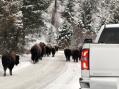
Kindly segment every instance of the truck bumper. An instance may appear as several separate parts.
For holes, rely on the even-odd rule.
[[[119,89],[119,85],[118,87],[119,84],[119,80],[118,82],[119,79],[115,78],[109,78],[105,77],[107,78],[103,77],[96,77],[98,78],[94,77],[96,78],[84,78],[86,79],[80,78],[79,81],[81,88],[79,89]]]
[[[90,83],[89,79],[85,78],[87,79],[80,78],[79,81],[81,88],[79,89],[90,89]]]

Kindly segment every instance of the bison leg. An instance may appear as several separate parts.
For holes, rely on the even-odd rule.
[[[34,64],[38,62],[38,57],[36,56],[33,61],[33,65]]]
[[[13,66],[9,69],[10,75],[12,75],[12,72]]]
[[[4,67],[4,76],[6,76],[6,71],[7,67]]]
[[[70,61],[70,55],[68,58],[68,61]]]
[[[66,61],[70,61],[70,56],[67,56],[66,59]]]
[[[54,54],[52,54],[52,57],[54,57]]]
[[[78,58],[76,58],[76,62],[78,62]]]
[[[14,66],[15,65],[11,65],[9,68],[9,72],[11,76],[12,74],[12,70]]]
[[[10,69],[10,75],[12,75],[12,69]]]
[[[31,57],[32,61],[34,61],[34,56],[33,53]]]
[[[33,55],[33,53],[31,58],[33,62],[33,64],[35,64],[37,59],[36,55]]]
[[[68,61],[68,57],[66,55],[66,61]]]
[[[73,57],[75,63],[76,60],[75,57],[74,59]]]
[[[42,60],[42,56],[40,56],[39,59]]]

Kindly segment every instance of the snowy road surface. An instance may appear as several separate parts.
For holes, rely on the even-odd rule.
[[[66,63],[65,58],[63,54],[63,51],[59,51],[56,55],[55,57],[44,57],[42,61],[41,60],[36,64],[32,64],[30,60],[30,55],[25,55],[21,57],[21,61],[20,64],[13,69],[13,76],[9,76],[9,72],[7,70],[7,76],[5,77],[3,77],[3,71],[1,63],[0,64],[0,89],[79,89],[80,85],[79,86],[80,69],[80,62],[76,63],[72,62],[74,61],[68,62],[67,61]]]

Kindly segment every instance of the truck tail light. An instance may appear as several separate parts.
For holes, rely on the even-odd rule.
[[[83,49],[81,55],[81,69],[84,70],[89,70],[89,49]]]

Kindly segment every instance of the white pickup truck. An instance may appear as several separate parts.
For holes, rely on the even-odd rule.
[[[81,57],[81,78],[79,80],[81,88],[82,89],[119,89],[119,24],[109,24],[107,25],[103,25],[99,31],[95,40],[93,43],[84,43],[82,50]]]

